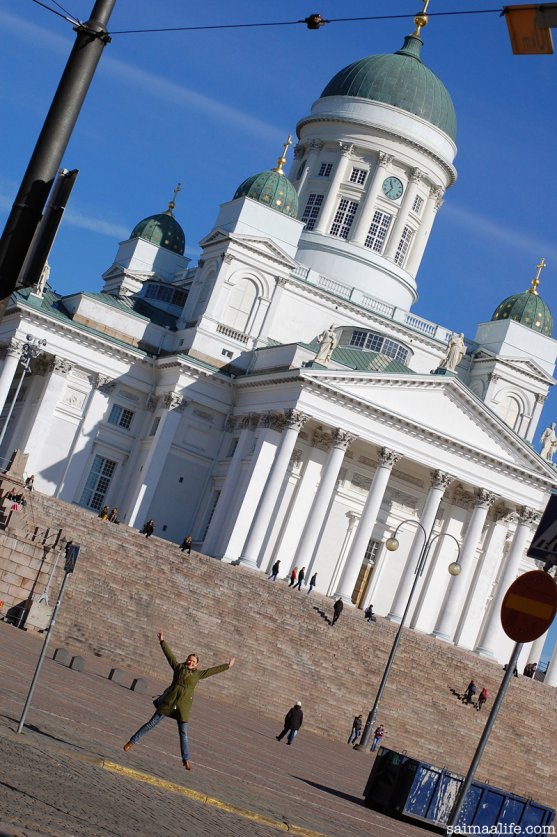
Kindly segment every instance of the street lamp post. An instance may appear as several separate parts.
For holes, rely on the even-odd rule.
[[[403,627],[411,605],[415,591],[426,564],[430,549],[435,540],[448,536],[455,542],[457,549],[457,560],[449,565],[448,572],[453,576],[459,575],[461,570],[458,560],[460,555],[460,546],[456,538],[449,533],[442,533],[432,536],[427,534],[422,524],[413,520],[404,520],[397,527],[394,533],[386,542],[385,547],[390,551],[396,551],[400,545],[396,537],[400,528],[407,523],[417,526],[422,532],[424,536],[424,542],[414,572],[415,576],[401,620],[375,697],[373,705],[368,715],[363,733],[360,742],[353,746],[355,750],[364,750],[369,743],[379,707],[396,654],[401,637]]]
[[[21,352],[22,373],[10,405],[0,436],[0,448],[7,430],[9,422],[26,375],[30,370],[31,360],[39,356],[48,342],[44,339],[40,339],[28,334],[26,337],[26,342],[23,346]]]

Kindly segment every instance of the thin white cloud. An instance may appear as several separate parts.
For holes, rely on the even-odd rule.
[[[536,257],[543,256],[555,263],[557,259],[557,251],[554,245],[518,230],[504,225],[493,220],[464,206],[450,202],[444,203],[443,212],[444,216],[460,226],[470,229],[477,235],[492,242],[500,242],[508,249],[512,248]]]
[[[218,122],[258,138],[275,143],[284,141],[284,130],[256,118],[245,112],[202,94],[185,86],[169,81],[163,77],[111,56],[107,54],[108,46],[99,64],[98,72],[112,74],[124,82],[133,84],[134,90],[138,85],[144,94],[148,92],[157,99],[169,102],[173,105],[195,110]],[[54,34],[15,15],[0,11],[0,25],[28,42],[36,41],[43,47],[68,54],[73,41],[61,35]]]

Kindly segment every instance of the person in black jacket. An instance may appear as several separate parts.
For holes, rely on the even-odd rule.
[[[342,599],[338,598],[340,599],[336,600],[333,606],[333,614],[332,625],[334,625],[338,620],[342,612],[343,608],[343,604]]]
[[[297,701],[295,705],[289,709],[284,720],[284,727],[281,733],[276,738],[277,741],[281,741],[284,736],[288,733],[287,744],[291,746],[303,722],[303,712],[301,706],[301,702]]]

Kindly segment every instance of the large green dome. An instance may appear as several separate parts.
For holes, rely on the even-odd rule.
[[[239,186],[234,195],[234,199],[242,197],[247,197],[267,205],[291,217],[297,217],[298,211],[298,196],[295,188],[284,174],[275,170],[270,170],[249,177]]]
[[[181,227],[172,215],[172,210],[170,209],[166,212],[147,217],[138,223],[132,231],[130,238],[138,237],[170,251],[183,255],[185,250],[185,235]]]
[[[510,296],[501,302],[495,311],[491,319],[493,321],[504,319],[512,319],[523,325],[548,336],[552,336],[553,320],[550,310],[533,287],[526,291]]]
[[[405,38],[403,46],[397,53],[368,56],[346,67],[336,74],[322,92],[321,98],[332,96],[347,96],[367,99],[391,105],[418,116],[439,128],[453,140],[456,140],[456,116],[452,100],[445,86],[421,61],[420,54],[423,41],[415,35],[410,35]]]

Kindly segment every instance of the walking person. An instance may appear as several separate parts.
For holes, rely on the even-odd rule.
[[[294,567],[291,572],[290,579],[289,587],[293,587],[296,583],[297,573],[297,567]]]
[[[153,519],[149,519],[151,520],[146,521],[140,534],[144,534],[146,538],[148,538],[153,535],[155,528],[155,523]]]
[[[343,604],[342,599],[338,598],[335,602],[333,606],[333,614],[332,625],[335,625],[339,618],[343,610]]]
[[[361,734],[362,728],[362,716],[361,714],[354,717],[352,727],[347,743],[350,744],[355,743]]]
[[[476,693],[477,689],[474,681],[471,680],[466,689],[463,697],[461,701],[467,705],[473,703],[473,697]]]
[[[178,662],[169,645],[165,642],[163,631],[159,631],[158,636],[162,650],[174,673],[171,685],[157,698],[153,702],[155,706],[155,712],[148,722],[135,732],[123,748],[126,753],[148,732],[152,730],[164,717],[171,717],[177,721],[179,733],[182,762],[186,770],[191,770],[188,736],[188,725],[195,689],[199,681],[227,670],[233,666],[236,658],[232,657],[226,663],[202,670],[198,669],[199,661],[198,655],[194,653],[190,654],[184,662]]]
[[[377,622],[376,617],[373,611],[373,607],[370,603],[366,609],[365,608],[364,614],[366,621],[371,622]]]
[[[317,572],[311,576],[309,584],[309,588],[307,592],[309,594],[310,594],[316,585],[317,581]]]
[[[484,687],[479,694],[476,707],[477,711],[480,711],[483,705],[487,700],[488,694],[487,688],[485,687]]]
[[[376,750],[378,745],[380,745],[385,734],[385,727],[381,724],[376,728],[374,734],[374,738],[370,750],[372,753]]]
[[[302,567],[298,575],[298,581],[296,586],[298,590],[301,590],[302,586],[305,576],[305,567]]]
[[[184,537],[180,549],[183,553],[187,551],[188,555],[191,554],[192,546],[192,535],[188,535]]]
[[[289,709],[284,720],[284,727],[280,734],[276,736],[276,741],[281,741],[284,736],[288,734],[287,744],[291,746],[303,722],[303,712],[301,706],[301,702],[297,701],[295,705]]]
[[[268,577],[269,581],[270,580],[276,581],[279,571],[280,567],[280,559],[278,559],[273,565],[271,569],[271,573]]]

